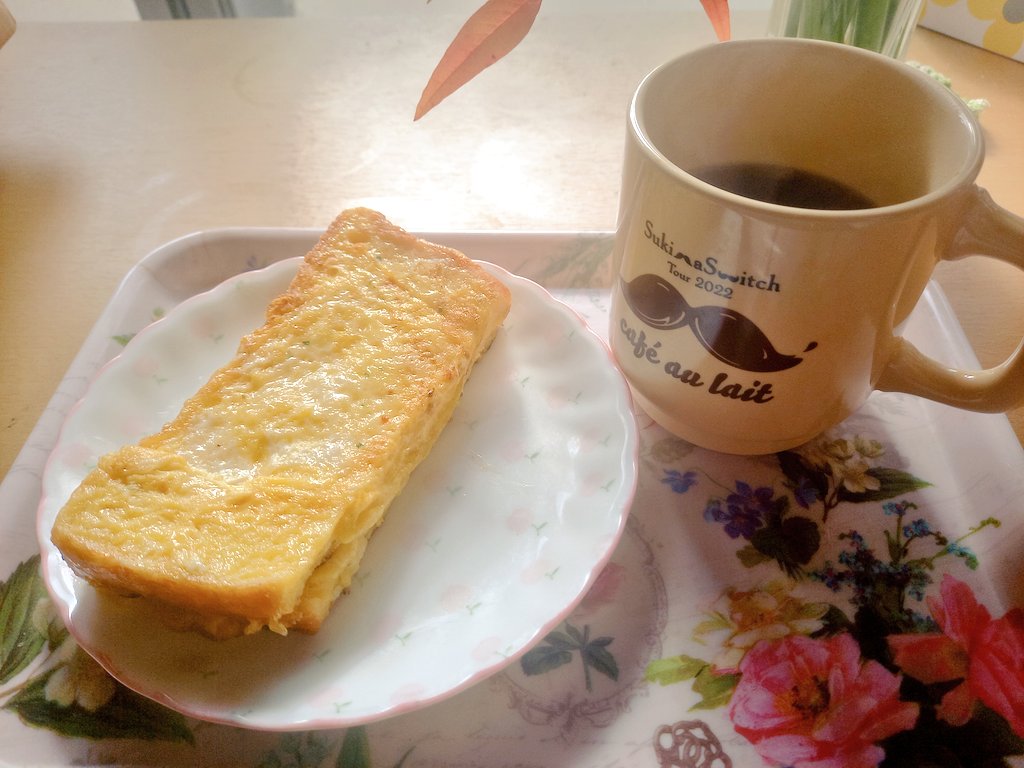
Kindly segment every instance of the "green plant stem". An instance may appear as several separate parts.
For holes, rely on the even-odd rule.
[[[891,25],[896,18],[902,0],[791,0],[786,21],[785,36],[798,37],[845,43],[875,51],[881,51],[885,45]]]
[[[927,568],[932,569],[936,560],[950,554],[950,546],[954,545],[958,545],[970,537],[987,527],[1001,527],[1001,522],[994,518],[987,518],[976,525],[972,527],[964,534],[948,543],[932,556],[924,558],[919,558],[910,562],[914,564],[920,564]]]
[[[873,0],[869,2],[863,2],[852,29],[851,43],[856,46],[880,52],[884,44],[887,34],[898,0]]]

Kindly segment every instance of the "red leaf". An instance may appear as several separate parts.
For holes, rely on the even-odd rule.
[[[530,30],[540,8],[541,0],[488,0],[464,24],[437,65],[422,93],[415,112],[414,121],[419,119],[449,95],[515,48]]]
[[[926,684],[930,684],[949,681],[966,677],[968,673],[969,658],[965,650],[953,640],[940,633],[913,633],[887,636],[887,641],[895,664],[906,674]]]
[[[730,15],[728,0],[701,0],[701,3],[714,29],[719,41],[729,40],[731,36]]]

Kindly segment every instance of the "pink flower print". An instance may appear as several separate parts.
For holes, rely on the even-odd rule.
[[[133,374],[142,378],[150,378],[156,376],[160,369],[160,363],[157,358],[150,356],[143,356],[135,360],[131,366],[131,370]]]
[[[560,387],[545,392],[545,401],[548,407],[557,411],[576,401],[580,395],[579,391]]]
[[[390,697],[390,701],[393,706],[400,707],[405,705],[419,702],[427,693],[427,688],[422,684],[416,682],[412,682],[401,686],[392,692]]]
[[[592,472],[586,474],[582,479],[579,487],[581,495],[588,497],[599,494],[606,491],[613,486],[616,478],[610,476],[605,472]]]
[[[558,567],[546,559],[542,558],[538,559],[525,566],[520,572],[520,578],[521,582],[527,585],[541,583],[554,577],[557,573]]]
[[[443,609],[450,613],[461,613],[466,611],[473,602],[473,592],[469,587],[463,584],[454,584],[446,588],[443,592],[440,599],[440,603]]]
[[[580,439],[579,446],[580,453],[585,455],[604,446],[608,438],[608,430],[602,425],[588,426],[579,432]]]
[[[472,658],[481,663],[494,661],[506,655],[503,651],[505,645],[501,637],[497,636],[489,636],[482,639],[471,652]]]
[[[541,331],[540,335],[544,340],[546,348],[552,349],[552,354],[557,354],[564,347],[569,335],[565,326],[555,323],[547,323]]]
[[[771,764],[796,768],[875,768],[886,755],[877,743],[898,732],[915,727],[919,705],[899,700],[900,678],[875,661],[862,661],[856,641],[848,634],[818,640],[796,634],[777,640],[760,642],[748,652],[740,666],[741,676],[730,702],[729,714],[737,732],[752,743],[757,753]]]
[[[578,606],[576,615],[589,614],[601,608],[614,602],[626,577],[626,567],[614,562],[608,562],[604,567]]]
[[[533,517],[532,512],[529,508],[523,507],[518,507],[511,512],[506,519],[505,523],[507,528],[514,534],[523,534],[531,530]]]
[[[60,449],[61,459],[64,465],[72,469],[88,469],[95,461],[94,451],[90,447],[83,443],[79,442],[73,442],[64,446]]]
[[[520,440],[511,440],[502,444],[499,449],[500,456],[508,463],[512,464],[527,458],[530,452]]]
[[[941,600],[930,596],[928,603],[932,616],[941,629],[940,633],[907,634],[890,636],[888,642],[894,661],[906,674],[927,684],[959,680],[963,681],[944,696],[937,710],[938,717],[954,726],[962,725],[971,719],[978,699],[1003,717],[1018,736],[1024,736],[1024,610],[1017,607],[994,621],[987,609],[977,601],[971,589],[963,582],[947,574],[942,581],[940,589]]]
[[[390,614],[386,613],[380,616],[373,629],[372,637],[379,643],[384,643],[395,637],[401,629],[403,625],[402,617],[397,614]]]
[[[190,325],[190,330],[196,339],[207,339],[218,340],[220,328],[221,323],[219,318],[214,317],[207,315],[202,315],[192,318]]]
[[[327,685],[327,687],[310,696],[308,701],[309,705],[318,709],[326,709],[337,713],[342,711],[347,705],[349,701],[345,691],[341,687],[332,685]]]

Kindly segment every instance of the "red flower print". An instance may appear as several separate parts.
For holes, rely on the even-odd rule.
[[[741,678],[730,701],[729,714],[736,731],[750,741],[760,756],[771,764],[806,768],[875,768],[886,755],[877,743],[898,732],[915,727],[919,706],[899,700],[900,679],[875,661],[862,661],[857,643],[848,633],[828,638],[814,639],[799,634],[757,644],[745,657],[740,666]]]
[[[970,588],[954,577],[945,575],[941,584],[941,599],[929,598],[927,604],[942,633],[907,634],[890,636],[888,642],[894,661],[906,674],[927,684],[958,680],[964,681],[944,696],[937,710],[938,717],[954,726],[963,725],[971,718],[978,699],[1003,717],[1018,736],[1024,737],[1024,610],[1017,607],[994,621],[986,608],[979,604]]]

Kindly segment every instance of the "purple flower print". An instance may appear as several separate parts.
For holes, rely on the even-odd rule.
[[[741,538],[749,540],[757,530],[764,526],[766,517],[774,512],[776,506],[772,489],[765,487],[753,488],[745,482],[737,481],[735,492],[729,494],[724,501],[717,499],[710,500],[705,509],[704,518],[709,521],[724,523],[724,530],[732,539]]]
[[[662,478],[662,483],[669,485],[674,492],[680,494],[686,493],[697,481],[697,473],[692,470],[684,472],[680,472],[677,470],[665,470],[665,477]]]

